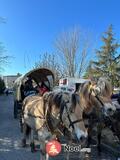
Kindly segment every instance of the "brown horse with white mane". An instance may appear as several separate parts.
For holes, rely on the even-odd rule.
[[[100,78],[97,83],[91,82],[86,83],[81,86],[80,91],[80,105],[84,108],[84,112],[83,116],[86,120],[87,118],[89,122],[87,125],[88,129],[88,146],[90,145],[91,139],[91,135],[93,128],[97,125],[98,143],[98,148],[100,151],[100,144],[102,128],[104,127],[104,118],[105,116],[109,116],[113,115],[116,109],[111,99],[112,89],[110,82],[106,79],[104,78]]]
[[[37,131],[39,140],[41,144],[41,152],[43,157],[41,158],[45,159],[45,141],[48,140],[54,135],[59,136],[57,135],[62,135],[72,140],[79,141],[77,142],[82,143],[84,141],[87,136],[87,131],[84,125],[83,116],[82,118],[83,113],[83,109],[79,104],[79,99],[78,95],[74,94],[59,92],[49,92],[42,97],[38,96],[34,96],[28,97],[24,100],[23,105],[23,120],[24,126],[23,130],[24,134],[23,143],[24,147],[26,144],[26,134],[29,128],[31,129],[32,137],[31,136],[32,141],[32,145],[34,140],[33,137],[33,131]]]

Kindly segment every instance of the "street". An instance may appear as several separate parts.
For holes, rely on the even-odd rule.
[[[13,118],[13,96],[11,95],[7,95],[9,96],[0,96],[0,160],[40,160],[40,152],[38,151],[34,153],[31,153],[30,148],[31,147],[23,148],[21,147],[21,143],[22,135],[20,131],[19,124],[19,120]],[[116,160],[116,158],[111,155],[107,153],[101,153],[101,155],[98,155],[95,145],[92,149],[92,154],[91,159],[94,160]],[[62,152],[62,155],[54,158],[52,158],[58,160],[64,159],[64,155]],[[71,160],[75,160],[75,156],[71,156]]]
[[[14,119],[13,116],[13,99],[12,95],[8,95],[10,96],[0,96],[0,160],[40,160],[40,156],[39,152],[35,153],[36,154],[31,153],[30,148],[22,148],[21,145],[21,141],[22,135],[20,132],[19,124],[18,120]]]

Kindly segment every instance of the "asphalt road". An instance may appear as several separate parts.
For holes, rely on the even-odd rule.
[[[30,152],[30,148],[26,148],[26,149],[21,147],[21,141],[22,135],[20,132],[19,124],[18,120],[14,119],[13,116],[13,98],[10,94],[9,96],[0,96],[0,160],[40,160],[40,153],[38,152],[34,154]]]
[[[23,148],[21,147],[21,143],[22,135],[20,131],[19,124],[19,120],[13,118],[13,96],[11,95],[7,96],[0,96],[0,160],[40,160],[40,152],[38,151],[35,153],[31,153],[30,148],[31,147]],[[92,149],[91,160],[116,160],[116,158],[109,153],[102,153],[99,155],[96,149],[96,146],[93,146]],[[65,158],[64,153],[63,153],[58,156],[54,158],[50,158],[52,159],[57,160],[64,160]],[[70,160],[78,160],[74,154],[71,154],[71,156]]]

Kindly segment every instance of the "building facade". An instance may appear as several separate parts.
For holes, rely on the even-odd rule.
[[[6,88],[13,88],[14,82],[19,76],[20,78],[20,75],[7,75],[9,76],[4,76],[2,77],[5,83]]]

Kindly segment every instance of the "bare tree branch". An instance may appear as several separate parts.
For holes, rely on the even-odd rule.
[[[55,47],[57,50],[61,59],[61,62],[64,64],[65,68],[66,73],[67,71],[67,76],[74,77],[77,75],[79,78],[82,75],[85,70],[87,66],[86,63],[87,61],[88,51],[90,47],[90,41],[88,35],[85,35],[83,36],[79,28],[76,27],[72,29],[62,33],[56,38],[55,43]]]
[[[59,79],[63,76],[63,72],[62,68],[58,62],[58,61],[55,56],[54,54],[50,54],[46,52],[47,53],[43,54],[43,58],[41,55],[40,57],[40,61],[39,61],[35,63],[35,68],[38,68],[43,67],[51,69],[54,74],[55,78],[55,84],[57,85],[59,81]]]
[[[76,70],[75,66],[76,60],[75,60],[77,52],[79,48],[79,32],[78,28],[74,28],[73,30],[69,30],[68,32],[63,32],[60,36],[59,35],[55,41],[55,46],[59,53],[60,53],[60,57],[62,55],[64,59],[61,60],[64,61],[64,62],[66,66],[66,71],[67,71],[69,76],[74,77],[75,75],[75,68]]]
[[[4,65],[7,65],[9,61],[10,58],[12,58],[12,56],[5,55],[6,50],[5,49],[3,45],[2,44],[1,42],[0,45],[0,71],[3,70]]]

